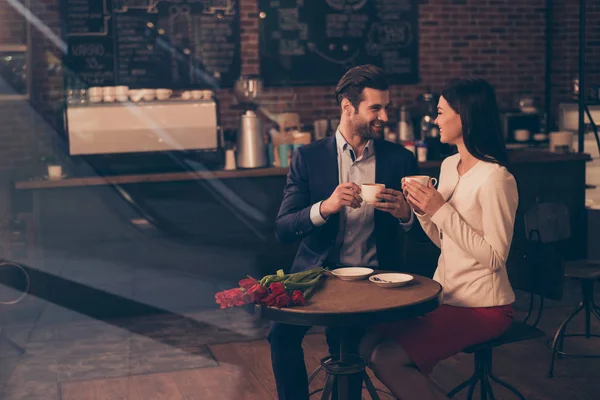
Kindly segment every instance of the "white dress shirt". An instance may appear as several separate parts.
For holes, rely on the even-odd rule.
[[[378,267],[374,230],[374,209],[372,205],[363,203],[360,208],[344,207],[340,213],[340,225],[334,248],[328,259],[341,266],[363,266]],[[356,157],[352,149],[338,129],[336,133],[336,141],[339,177],[339,183],[353,182],[359,186],[366,183],[375,183],[376,157],[374,144],[372,140],[368,141],[360,157]],[[311,207],[310,216],[313,225],[320,226],[327,222],[320,213],[321,200]],[[400,225],[404,231],[409,231],[414,221],[413,213],[406,224],[399,220]]]
[[[515,179],[505,168],[494,163],[480,161],[460,177],[457,170],[460,155],[456,154],[449,157],[442,163],[438,190],[447,201],[433,216],[416,214],[427,236],[442,250],[434,277],[443,287],[443,303],[451,305],[469,307],[485,307],[506,305],[514,302],[515,296],[507,275],[506,263],[513,235],[515,217],[518,204],[518,193]]]

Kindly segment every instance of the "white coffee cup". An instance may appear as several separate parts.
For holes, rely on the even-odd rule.
[[[153,101],[156,97],[156,90],[154,89],[143,89],[142,92],[143,94],[142,99],[146,101]]]
[[[227,151],[226,149],[225,165],[224,169],[227,170],[234,170],[236,169],[236,165],[235,152],[233,149],[228,149]]]
[[[116,100],[120,102],[126,102],[128,99],[129,87],[127,86],[117,86],[115,87],[116,93]]]
[[[193,99],[196,100],[202,100],[204,97],[204,91],[202,90],[192,90],[191,93]]]
[[[528,141],[530,138],[530,131],[526,129],[518,129],[514,131],[514,139],[517,141],[521,142]]]
[[[192,98],[192,93],[189,91],[184,91],[181,95],[181,99],[184,100],[191,100]]]
[[[414,176],[408,176],[403,179],[406,181],[415,181],[425,186],[428,186],[428,184],[431,180],[433,186],[436,186],[438,182],[436,178],[427,176],[425,175],[416,175]]]
[[[116,98],[116,88],[113,86],[105,86],[107,87],[103,87],[103,98],[104,102],[114,102]]]
[[[172,90],[168,89],[157,89],[156,92],[156,96],[158,100],[165,100],[169,99],[172,93]]]
[[[90,87],[88,90],[88,98],[91,103],[97,103],[102,102],[103,98],[103,88],[101,87]]]
[[[60,165],[48,165],[48,178],[51,180],[59,180],[63,178],[62,166]]]
[[[384,189],[385,189],[385,184],[373,183],[369,184],[361,184],[361,196],[364,202],[370,204],[380,200],[376,198],[376,195]]]

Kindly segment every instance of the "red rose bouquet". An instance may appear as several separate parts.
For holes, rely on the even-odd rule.
[[[322,278],[326,277],[324,268],[319,267],[310,270],[289,274],[285,274],[281,269],[274,275],[267,275],[260,280],[250,277],[248,277],[239,281],[239,287],[216,293],[215,298],[221,309],[248,304],[258,304],[268,306],[274,306],[279,308],[305,304],[306,301]]]

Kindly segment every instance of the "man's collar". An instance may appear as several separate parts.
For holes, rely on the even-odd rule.
[[[339,153],[343,153],[348,147],[352,148],[351,147],[339,130],[339,128],[338,128],[335,135],[336,139],[336,145]],[[363,150],[363,154],[365,154],[365,156],[372,154],[371,148],[372,149],[374,150],[373,144],[373,140],[369,139],[365,146]]]

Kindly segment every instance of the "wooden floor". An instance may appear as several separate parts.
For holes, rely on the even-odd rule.
[[[277,398],[270,360],[270,351],[263,325],[255,326],[255,320],[241,310],[213,310],[194,315],[197,320],[215,324],[215,328],[207,330],[196,329],[183,318],[170,320],[160,316],[138,321],[148,329],[135,329],[135,334],[100,323],[88,322],[63,329],[63,325],[51,335],[43,329],[30,334],[27,357],[22,357],[6,385],[6,392],[0,394],[2,400],[215,400],[268,400]],[[514,386],[529,400],[600,400],[600,358],[563,358],[556,361],[554,379],[546,377],[551,356],[548,343],[561,323],[578,303],[581,296],[578,285],[569,285],[561,302],[548,302],[539,326],[547,336],[538,339],[505,345],[493,350],[493,369],[496,376]],[[473,369],[473,355],[461,353],[439,363],[433,371],[432,379],[447,392],[471,376]],[[309,372],[316,368],[320,359],[328,353],[323,333],[316,332],[306,336],[304,344],[305,358]],[[589,354],[600,354],[600,339],[577,338],[565,341],[565,351]],[[493,383],[495,400],[515,400],[515,395]],[[581,314],[569,324],[568,333],[582,332],[586,321]],[[522,321],[527,298],[521,298],[514,316]],[[592,317],[592,332],[600,334],[600,321]],[[323,376],[318,376],[310,389],[323,387]],[[6,367],[6,359],[0,357],[0,378]],[[465,400],[468,394],[464,390],[453,400]],[[600,304],[600,291],[596,291],[596,304]],[[176,339],[163,343],[163,336]],[[382,395],[382,400],[390,400],[390,396]],[[374,379],[376,386],[382,388],[381,384]],[[54,337],[54,341],[45,341],[48,337]]]
[[[209,400],[260,400],[277,399],[274,380],[271,368],[269,346],[265,340],[236,343],[218,344],[209,347],[220,366],[199,369],[99,380],[63,383],[61,389],[63,400]],[[327,346],[323,334],[312,334],[306,336],[304,343],[305,356],[308,370],[312,372],[318,365],[320,359],[326,355]],[[311,386],[312,391],[324,385],[323,374],[319,374]],[[383,385],[373,377],[376,387],[383,389]],[[387,400],[391,397],[382,393],[381,400]]]
[[[264,339],[242,342],[211,345],[209,349],[218,362],[218,366],[159,373],[138,375],[116,378],[59,383],[59,399],[66,400],[262,400],[277,399],[271,367],[269,345]],[[565,358],[557,361],[554,379],[547,378],[548,354],[547,339],[543,339],[507,345],[494,350],[494,367],[496,376],[517,387],[528,400],[596,400],[600,391],[600,360]],[[438,364],[431,377],[447,391],[470,376],[473,366],[472,355],[462,353]],[[310,334],[305,339],[304,346],[307,365],[309,372],[317,367],[319,359],[325,355],[327,347],[323,334]],[[513,394],[494,384],[496,400],[512,400],[516,398]],[[323,378],[320,374],[311,386],[311,390],[323,387]],[[598,348],[598,343],[586,342],[581,350],[591,351]],[[466,400],[466,390],[453,397],[458,400]],[[377,388],[384,386],[371,375]],[[381,400],[390,400],[391,396],[382,393]],[[479,398],[476,390],[475,399]]]

